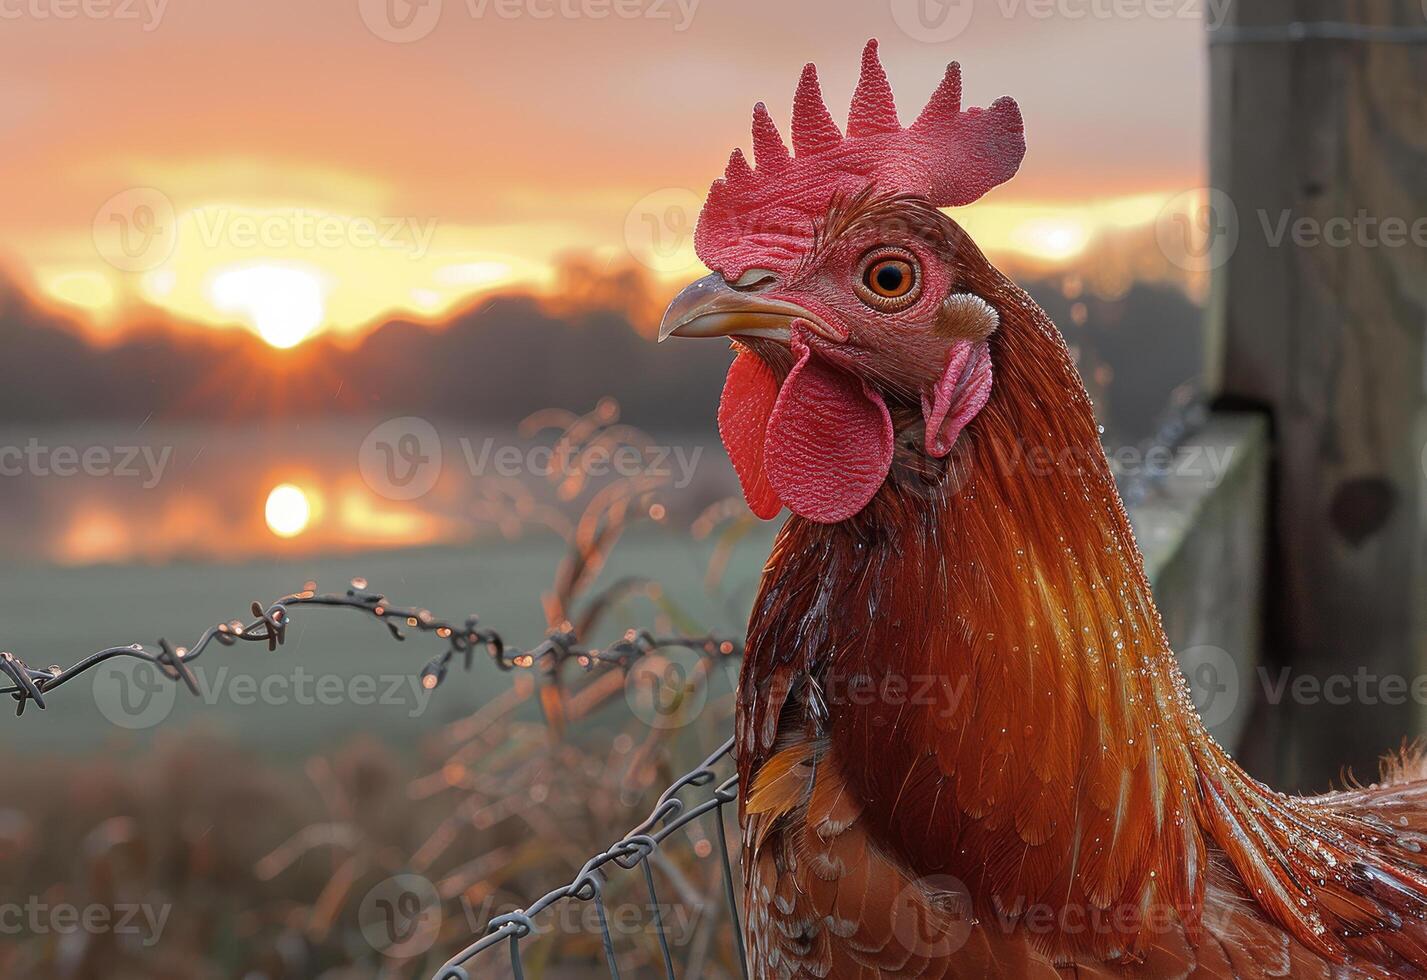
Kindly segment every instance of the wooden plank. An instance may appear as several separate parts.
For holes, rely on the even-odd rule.
[[[1266,542],[1268,460],[1267,426],[1260,415],[1219,413],[1176,449],[1170,475],[1156,481],[1153,492],[1130,512],[1168,635],[1186,674],[1194,701],[1211,733],[1231,751],[1240,747],[1254,704],[1262,642],[1261,615]]]
[[[1291,698],[1263,713],[1246,750],[1250,768],[1299,789],[1324,789],[1345,764],[1366,779],[1376,776],[1376,757],[1421,731],[1422,707],[1414,697],[1397,698],[1391,676],[1410,683],[1424,673],[1423,609],[1427,607],[1427,562],[1424,558],[1424,367],[1427,363],[1427,247],[1384,237],[1388,218],[1410,227],[1427,219],[1427,45],[1374,41],[1311,40],[1279,43],[1216,44],[1212,51],[1212,183],[1233,201],[1240,224],[1239,246],[1216,275],[1210,319],[1218,390],[1225,404],[1261,407],[1271,415],[1277,455],[1266,633],[1266,658],[1320,688],[1333,677],[1351,678],[1349,696]],[[1259,0],[1231,5],[1230,27],[1327,20],[1421,28],[1425,12],[1419,0]]]

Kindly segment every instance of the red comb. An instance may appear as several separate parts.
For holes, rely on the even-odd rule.
[[[797,264],[813,234],[813,221],[824,216],[836,195],[851,196],[871,186],[886,192],[914,194],[940,207],[967,205],[1016,174],[1025,152],[1023,123],[1017,104],[1005,96],[988,108],[962,110],[960,66],[954,62],[918,119],[910,127],[901,127],[889,84],[872,39],[864,50],[861,75],[852,103],[846,137],[838,128],[821,96],[815,65],[805,67],[795,96],[792,123],[793,153],[789,151],[762,102],[754,108],[753,135],[755,166],[750,167],[741,150],[734,150],[724,178],[714,181],[696,229],[695,248],[702,262],[734,280],[753,266],[779,271]]]

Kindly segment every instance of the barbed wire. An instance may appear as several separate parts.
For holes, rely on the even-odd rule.
[[[733,741],[731,737],[694,769],[677,779],[663,792],[648,817],[610,847],[589,859],[570,883],[551,890],[526,908],[490,919],[484,936],[445,962],[433,980],[471,980],[466,965],[480,955],[506,946],[514,980],[523,980],[520,942],[538,931],[535,917],[563,901],[592,902],[597,906],[606,962],[612,978],[620,975],[602,899],[609,864],[625,870],[642,867],[652,909],[666,977],[672,980],[675,975],[649,859],[668,837],[712,812],[717,830],[724,890],[734,937],[737,960],[743,980],[748,980],[745,944],[740,924],[723,808],[738,799],[738,776],[729,776],[717,785],[710,797],[692,805],[678,796],[685,788],[707,786],[719,778],[718,766],[732,757]]]
[[[1197,384],[1190,382],[1171,392],[1171,404],[1157,417],[1154,431],[1134,446],[1141,459],[1147,459],[1155,449],[1178,450],[1193,435],[1204,427],[1210,415],[1210,408]],[[1132,509],[1142,506],[1168,482],[1168,471],[1142,471],[1116,474],[1116,481],[1126,505]]]
[[[460,657],[465,670],[471,670],[476,650],[482,647],[501,670],[536,669],[553,676],[571,661],[588,670],[604,667],[628,668],[643,657],[664,649],[682,648],[714,660],[740,655],[740,643],[715,636],[659,636],[646,629],[630,629],[618,640],[602,648],[584,645],[569,622],[559,626],[528,651],[508,645],[498,631],[481,625],[479,616],[471,615],[461,624],[435,618],[427,608],[394,606],[383,594],[369,590],[366,581],[359,578],[343,593],[319,593],[310,581],[303,590],[277,599],[265,607],[255,601],[251,605],[252,622],[233,620],[210,627],[190,646],[175,646],[161,637],[154,648],[137,643],[100,649],[67,667],[32,668],[10,651],[0,652],[0,671],[13,682],[0,693],[14,698],[18,717],[32,701],[41,709],[47,708],[46,695],[87,671],[113,658],[131,658],[151,663],[170,681],[183,683],[195,696],[201,692],[191,667],[211,645],[232,646],[240,642],[264,642],[272,652],[285,642],[294,609],[308,606],[347,609],[368,614],[384,624],[395,640],[406,640],[405,628],[447,640],[447,649],[427,663],[421,673],[422,687],[433,691],[445,678],[452,662]]]

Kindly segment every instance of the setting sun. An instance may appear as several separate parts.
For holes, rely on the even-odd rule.
[[[292,538],[302,533],[308,526],[311,516],[311,507],[307,496],[301,488],[292,484],[281,484],[274,488],[268,496],[265,507],[265,520],[272,533],[283,538]]]
[[[1071,257],[1083,251],[1091,239],[1091,232],[1086,226],[1072,219],[1048,219],[1029,222],[1018,229],[1015,235],[1018,244],[1023,252],[1051,260],[1059,260]]]
[[[298,345],[322,325],[325,314],[325,288],[320,275],[299,266],[263,264],[226,269],[214,276],[210,286],[210,296],[215,309],[240,315],[274,348],[285,349]]]

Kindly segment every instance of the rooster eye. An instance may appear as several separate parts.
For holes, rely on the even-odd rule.
[[[876,252],[865,261],[863,273],[857,285],[857,292],[862,301],[873,308],[885,312],[896,312],[909,307],[915,303],[920,294],[921,288],[919,269],[915,257],[900,250]]]

